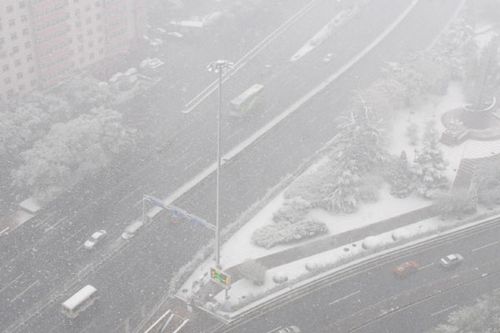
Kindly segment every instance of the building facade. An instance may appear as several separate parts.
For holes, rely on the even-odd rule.
[[[36,88],[47,88],[56,84],[73,73],[104,60],[130,51],[142,35],[145,27],[145,15],[144,0],[1,0],[0,5],[0,99],[6,100],[10,97],[24,94]]]

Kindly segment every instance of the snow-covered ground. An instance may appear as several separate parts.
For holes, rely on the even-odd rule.
[[[239,280],[231,286],[229,301],[225,299],[225,292],[221,292],[214,298],[221,304],[225,304],[225,310],[232,308],[246,299],[258,297],[260,295],[264,295],[274,288],[280,285],[273,280],[278,276],[281,278],[285,277],[289,281],[300,282],[304,278],[310,277],[310,270],[326,268],[332,269],[334,266],[344,263],[350,259],[358,258],[364,253],[369,254],[378,249],[380,250],[395,244],[398,245],[403,241],[417,238],[418,236],[427,235],[440,229],[453,225],[454,221],[442,221],[438,218],[431,218],[426,220],[374,236],[370,236],[354,242],[350,245],[336,248],[280,266],[272,268],[267,271],[265,283],[260,286],[256,286],[251,282],[245,279]]]
[[[396,198],[390,195],[388,186],[384,186],[380,191],[378,201],[371,203],[365,203],[359,207],[358,211],[354,214],[334,214],[322,209],[315,209],[311,210],[308,216],[317,221],[325,223],[329,231],[329,235],[333,235],[338,234],[355,229],[358,229],[380,221],[406,213],[412,210],[418,209],[430,205],[429,201],[416,196],[411,196],[405,199]]]
[[[267,271],[265,283],[260,287],[245,279],[238,280],[231,287],[229,300],[225,300],[225,291],[214,297],[220,304],[224,304],[223,309],[231,309],[239,303],[265,296],[279,287],[279,283],[275,282],[273,278],[278,277],[297,282],[310,277],[310,271],[316,269],[326,269],[380,249],[393,245],[399,245],[404,240],[414,239],[450,226],[454,221],[443,221],[438,218],[432,218],[380,234],[360,239],[347,246],[336,248],[277,267],[272,268]],[[430,201],[413,196],[405,199],[394,198],[390,195],[386,185],[379,191],[379,200],[374,203],[364,203],[355,214],[333,214],[321,209],[314,209],[309,212],[309,217],[326,224],[330,236],[355,229],[363,228],[383,220],[429,205]],[[414,123],[419,126],[420,139],[429,121],[433,121],[437,129],[441,132],[445,129],[439,120],[446,111],[462,106],[464,102],[461,86],[455,83],[450,85],[447,94],[440,98],[432,98],[413,110],[401,111],[395,116],[391,142],[388,148],[390,152],[399,155],[403,149],[407,153],[409,161],[413,159],[416,148],[420,147],[421,141],[415,146],[410,145],[406,132],[409,124]],[[273,222],[273,216],[282,206],[285,201],[286,188],[274,198],[223,245],[221,251],[221,263],[223,268],[230,267],[252,258],[257,258],[284,250],[307,241],[292,244],[276,246],[270,249],[264,249],[253,244],[251,238],[254,231]],[[500,153],[500,141],[481,142],[468,140],[461,145],[453,147],[445,146],[441,147],[448,164],[447,174],[451,182],[453,180],[461,158],[474,158],[488,156],[494,153]],[[183,285],[180,297],[190,297],[195,280],[207,280],[209,268],[214,264],[211,258],[198,268]],[[328,162],[328,158],[322,156],[301,175],[313,175],[323,165]]]

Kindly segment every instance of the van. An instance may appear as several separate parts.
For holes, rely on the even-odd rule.
[[[133,238],[138,231],[143,225],[143,221],[139,220],[135,221],[125,228],[124,232],[122,233],[121,237],[126,240]]]

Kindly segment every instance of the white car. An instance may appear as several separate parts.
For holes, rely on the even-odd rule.
[[[445,268],[449,268],[454,267],[460,264],[464,259],[462,255],[458,253],[454,253],[456,254],[451,254],[444,257],[439,260],[440,265]]]
[[[179,38],[179,39],[183,37],[183,34],[173,31],[175,32],[168,32],[167,35],[175,38]]]
[[[279,330],[277,333],[301,333],[301,331],[297,326],[293,326],[292,324],[292,326],[288,326]]]
[[[324,58],[323,57],[323,62],[330,62],[333,56],[333,53],[330,53],[326,54]]]
[[[96,247],[96,245],[106,238],[107,234],[105,230],[101,230],[94,232],[90,237],[90,238],[84,242],[84,246],[87,250],[91,250]]]
[[[130,226],[127,226],[121,236],[123,239],[128,240],[134,237],[138,231],[143,225],[143,222],[139,220],[138,220],[128,225]]]

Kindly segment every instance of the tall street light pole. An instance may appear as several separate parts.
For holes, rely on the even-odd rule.
[[[217,124],[217,158],[216,181],[216,215],[215,238],[215,263],[217,268],[220,268],[220,180],[221,158],[221,128],[222,94],[222,90],[223,76],[226,71],[232,68],[234,64],[226,60],[217,60],[207,65],[207,71],[218,73],[218,99]]]

